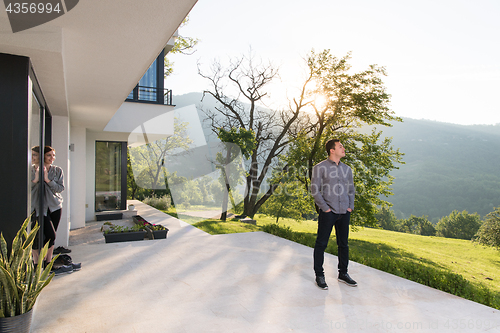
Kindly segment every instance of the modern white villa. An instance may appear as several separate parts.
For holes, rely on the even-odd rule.
[[[56,165],[63,169],[65,186],[62,216],[55,246],[68,246],[69,230],[84,227],[86,221],[94,220],[99,212],[126,209],[126,180],[127,142],[131,133],[145,122],[160,115],[162,135],[173,135],[173,116],[172,87],[163,87],[163,55],[171,49],[177,29],[197,0],[151,0],[139,2],[127,0],[85,1],[63,1],[65,14],[33,28],[13,33],[7,13],[2,6],[0,14],[0,113],[2,118],[0,136],[3,160],[0,167],[3,183],[0,202],[3,206],[3,217],[0,221],[0,229],[8,241],[12,239],[25,218],[31,213],[30,184],[31,146],[50,145],[56,149]]]

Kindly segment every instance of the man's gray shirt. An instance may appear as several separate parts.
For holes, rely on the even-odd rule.
[[[330,208],[334,213],[341,214],[345,214],[348,208],[354,209],[354,204],[355,190],[353,180],[353,176],[351,168],[345,164],[341,162],[338,165],[330,159],[326,159],[313,167],[311,186],[311,192],[317,206],[323,211],[328,211]]]

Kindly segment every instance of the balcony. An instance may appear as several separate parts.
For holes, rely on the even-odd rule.
[[[173,106],[172,101],[172,90],[145,86],[137,85],[133,90],[128,96],[126,100],[128,102],[134,102],[156,104]]]

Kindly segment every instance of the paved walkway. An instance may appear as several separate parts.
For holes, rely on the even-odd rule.
[[[352,262],[349,274],[359,282],[359,287],[353,288],[337,282],[335,271],[337,257],[326,254],[325,263],[329,291],[316,288],[312,267],[312,249],[262,232],[212,236],[139,202],[135,202],[139,214],[152,222],[166,225],[170,230],[166,240],[160,240],[105,244],[96,231],[99,225],[90,223],[87,232],[72,230],[71,245],[73,261],[82,262],[82,270],[68,275],[56,277],[40,296],[34,311],[32,332],[66,333],[71,332],[239,332],[495,332],[500,332],[500,311]]]

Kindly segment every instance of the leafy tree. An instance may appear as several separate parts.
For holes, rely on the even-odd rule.
[[[271,216],[276,217],[276,222],[277,224],[280,218],[291,218],[299,221],[304,220],[304,216],[314,213],[314,204],[311,196],[304,190],[302,186],[294,182],[289,182],[281,183],[270,198],[262,205],[260,211]]]
[[[496,247],[500,249],[500,207],[496,207],[494,211],[487,214],[483,223],[474,237],[475,241],[485,245],[492,246]]]
[[[398,228],[400,232],[408,233],[412,234],[416,234],[418,229],[418,222],[417,218],[413,215],[412,215],[407,219],[403,219],[399,221],[399,228]]]
[[[436,226],[437,235],[442,237],[451,238],[463,239],[470,240],[476,233],[481,225],[480,215],[476,213],[470,214],[466,211],[459,212],[455,210],[450,214],[451,215],[441,218]]]
[[[315,214],[314,201],[312,197],[297,180],[293,178],[292,174],[288,174],[284,177],[282,176],[283,162],[281,162],[280,167],[275,169],[269,181],[272,184],[279,184],[277,188],[265,203],[261,207],[259,212],[275,217],[278,224],[279,218],[291,218],[298,221]]]
[[[395,215],[393,211],[388,207],[386,206],[381,206],[375,214],[375,215],[376,220],[377,218],[378,224],[382,229],[394,231],[399,231],[398,226],[398,220]]]
[[[429,221],[427,216],[423,216],[418,218],[418,226],[420,234],[420,235],[425,236],[435,236],[436,234],[436,229],[433,224]]]
[[[183,36],[177,36],[175,40],[173,48],[169,52],[169,53],[165,55],[164,62],[164,77],[166,78],[173,73],[173,68],[174,64],[168,57],[169,55],[174,54],[183,54],[190,55],[194,53],[194,47],[198,44],[199,40],[195,38]],[[189,17],[186,17],[182,23],[179,28],[181,28],[188,24],[189,20]]]
[[[221,171],[221,181],[224,185],[226,190],[222,202],[222,207],[221,220],[225,222],[227,215],[228,198],[231,194],[231,189],[230,184],[238,184],[244,171],[237,164],[233,164],[230,162],[242,155],[247,158],[249,158],[256,145],[254,131],[241,128],[237,129],[233,127],[229,130],[225,130],[224,128],[220,128],[218,134],[218,138],[222,141],[225,146],[225,157],[220,151],[216,157],[218,167]],[[232,204],[234,208],[236,205],[233,198]]]
[[[331,55],[329,49],[319,53],[311,52],[308,58],[309,75],[305,83],[311,83],[313,89],[303,89],[300,99],[314,100],[310,103],[314,112],[307,118],[308,122],[297,135],[285,159],[289,167],[294,169],[298,180],[309,190],[313,166],[327,157],[324,148],[325,143],[332,138],[339,138],[346,148],[347,153],[343,161],[353,169],[356,192],[355,210],[352,216],[352,224],[376,225],[375,215],[377,211],[377,206],[389,204],[380,197],[391,195],[390,186],[393,180],[390,171],[397,168],[397,164],[402,162],[402,153],[392,148],[390,138],[381,138],[382,132],[378,132],[374,129],[369,135],[355,131],[363,125],[374,125],[391,126],[387,121],[395,120],[400,121],[388,107],[390,96],[386,92],[382,79],[386,74],[384,68],[372,64],[367,70],[357,73],[351,73],[351,67],[348,62],[350,54],[340,59]],[[316,102],[323,99],[326,102]]]
[[[408,233],[417,234],[425,236],[433,236],[436,234],[436,230],[432,224],[428,219],[427,216],[423,216],[419,217],[412,215],[411,214],[410,218],[401,220],[400,222],[399,231]]]
[[[176,118],[174,121],[174,135],[166,138],[147,143],[141,146],[129,148],[131,165],[135,182],[138,186],[152,190],[151,194],[155,194],[156,189],[166,189],[165,160],[169,155],[179,151],[187,151],[192,141],[187,135],[188,122],[181,122]]]
[[[127,149],[127,199],[137,199],[141,188],[136,184],[133,173],[130,157],[130,153]]]

